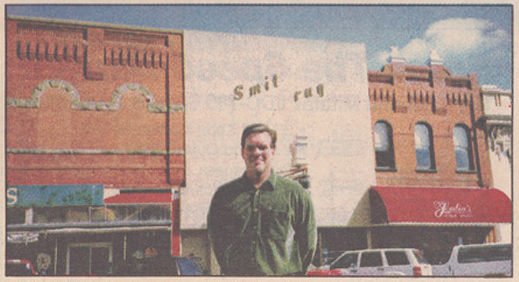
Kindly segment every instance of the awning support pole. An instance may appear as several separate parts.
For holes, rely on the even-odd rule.
[[[372,242],[372,231],[370,227],[368,227],[366,231],[367,241],[367,247],[368,249],[372,249],[373,245]]]
[[[123,247],[123,260],[126,261],[127,244],[127,238],[126,234],[124,234]]]
[[[56,235],[55,242],[54,259],[54,275],[57,275],[57,267],[58,251],[58,238]]]

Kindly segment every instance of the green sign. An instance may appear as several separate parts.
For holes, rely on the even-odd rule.
[[[103,185],[19,185],[17,186],[8,186],[6,195],[7,197],[7,207],[61,206],[80,205],[103,205]]]

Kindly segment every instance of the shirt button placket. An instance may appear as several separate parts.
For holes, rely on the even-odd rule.
[[[251,264],[255,265],[256,261],[256,257],[257,253],[256,251],[257,247],[257,242],[259,239],[259,227],[260,223],[259,204],[260,191],[258,188],[255,192],[253,202],[253,206],[252,208],[253,212],[253,216],[252,218],[254,219],[253,224],[253,238],[251,243],[252,243],[251,247],[253,251],[253,255],[251,258]]]

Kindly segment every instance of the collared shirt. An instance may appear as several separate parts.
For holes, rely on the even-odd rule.
[[[272,171],[270,177],[264,182],[260,188],[256,188],[244,173],[243,176],[219,187],[213,197],[208,215],[208,231],[216,257],[224,275],[287,275],[299,273],[305,273],[313,258],[316,242],[316,226],[313,208],[310,196],[298,183],[278,175]]]

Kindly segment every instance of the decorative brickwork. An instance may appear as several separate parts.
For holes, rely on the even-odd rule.
[[[153,96],[147,88],[138,84],[132,83],[128,83],[121,86],[115,90],[112,94],[111,102],[95,102],[81,101],[80,96],[76,88],[71,84],[62,80],[46,80],[36,86],[32,92],[30,99],[7,98],[7,105],[26,108],[38,108],[40,105],[40,97],[50,88],[60,89],[66,92],[70,98],[72,108],[82,110],[118,110],[121,99],[123,95],[129,92],[136,92],[141,94],[147,102],[147,107],[148,111],[156,113],[166,113],[168,109],[166,105],[157,105],[154,100]],[[185,108],[181,105],[169,105],[169,111],[172,112],[183,112]]]
[[[393,138],[395,161],[395,170],[377,169],[377,185],[414,186],[479,187],[488,187],[492,185],[492,176],[490,171],[489,150],[488,145],[485,141],[485,131],[478,125],[478,121],[482,116],[482,106],[476,75],[472,74],[467,76],[454,76],[438,60],[427,66],[417,66],[405,64],[405,60],[394,60],[379,71],[369,71],[368,75],[372,120],[373,126],[378,121],[384,121],[391,125],[393,132]],[[434,169],[422,170],[417,168],[414,126],[419,123],[424,123],[430,126],[432,143],[431,149],[436,162]],[[463,125],[470,129],[471,146],[473,158],[475,161],[474,170],[458,170],[456,164],[456,158],[453,137],[453,127],[459,124]]]
[[[147,188],[163,188],[180,187],[185,180],[184,128],[183,38],[181,32],[54,20],[49,20],[11,17],[6,20],[6,174],[7,185],[58,184],[102,184],[106,187]]]

